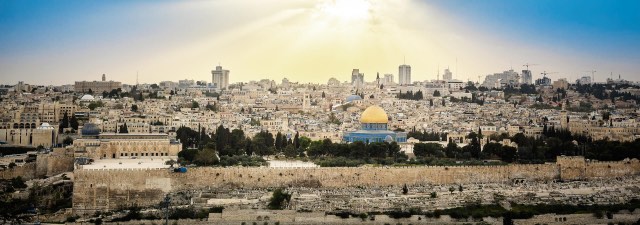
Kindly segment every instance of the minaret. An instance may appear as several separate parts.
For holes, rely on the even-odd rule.
[[[106,76],[104,73],[102,76],[102,81],[106,81]]]

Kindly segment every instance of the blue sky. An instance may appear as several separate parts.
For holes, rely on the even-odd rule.
[[[446,1],[435,1],[439,6],[453,16],[463,20],[506,35],[514,35],[533,44],[548,45],[555,45],[561,48],[569,48],[586,53],[604,54],[612,57],[627,56],[638,58],[640,47],[640,1],[630,0],[607,1],[599,0],[526,0],[505,1],[493,0],[448,0]]]
[[[415,80],[434,79],[437,68],[460,66],[453,73],[463,80],[474,79],[478,76],[513,68],[518,71],[525,62],[541,64],[533,68],[535,73],[543,70],[560,72],[554,76],[574,79],[590,69],[598,70],[598,77],[621,74],[625,79],[640,80],[640,1],[550,0],[449,0],[421,1],[413,0],[379,1],[372,0],[367,21],[348,21],[315,14],[324,0],[257,1],[253,0],[185,1],[136,1],[0,0],[0,83],[13,84],[17,82],[62,84],[80,80],[95,80],[104,72],[109,78],[133,83],[133,75],[140,72],[143,82],[184,79],[210,80],[209,70],[219,63],[232,70],[231,81],[245,81],[267,77],[278,80],[285,76],[294,81],[325,83],[331,76],[345,81],[352,68],[359,68],[367,73],[397,73],[397,66],[405,56],[412,66]],[[359,29],[364,41],[354,41],[339,37]],[[344,26],[344,30],[313,23],[323,18],[330,23]],[[330,50],[343,59],[321,51],[332,46],[340,46]],[[304,37],[307,29],[316,31],[315,37]],[[350,59],[361,56],[362,60]]]

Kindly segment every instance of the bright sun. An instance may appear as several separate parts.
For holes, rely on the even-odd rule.
[[[321,5],[322,11],[328,15],[332,17],[340,19],[344,21],[362,20],[367,18],[369,16],[370,4],[367,0],[330,0]]]

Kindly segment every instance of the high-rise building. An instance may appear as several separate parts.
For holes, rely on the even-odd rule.
[[[443,79],[444,81],[448,81],[453,79],[452,72],[448,69],[450,68],[448,68],[444,70]]]
[[[545,76],[545,77],[540,78],[535,81],[536,86],[537,85],[544,86],[550,86],[552,85],[551,80],[551,79]]]
[[[590,76],[585,76],[581,77],[582,78],[576,80],[576,83],[579,83],[584,85],[585,84],[591,84],[592,81]]]
[[[522,77],[521,75],[522,81],[520,81],[524,84],[533,84],[532,74],[530,70],[522,70]]]
[[[480,85],[487,88],[500,88],[506,86],[512,86],[519,85],[520,81],[520,75],[512,69],[511,70],[505,71],[501,73],[495,73],[491,75],[491,74],[485,76],[485,81]]]
[[[399,66],[399,84],[402,85],[410,85],[411,83],[411,67],[408,65],[404,64]]]
[[[359,69],[353,69],[352,74],[352,85],[356,86],[357,87],[362,87],[364,84],[364,74],[359,72]]]
[[[394,82],[394,78],[393,74],[384,74],[383,84],[393,84]]]
[[[229,75],[230,71],[228,70],[223,70],[221,66],[216,66],[216,70],[212,70],[212,81],[213,85],[219,89],[225,89],[228,87],[229,83]]]

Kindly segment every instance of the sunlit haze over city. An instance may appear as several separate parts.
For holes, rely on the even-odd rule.
[[[302,83],[315,82],[325,83],[331,77],[348,82],[352,68],[359,68],[368,82],[374,80],[376,74],[396,73],[398,64],[412,65],[413,81],[433,80],[446,68],[450,68],[455,79],[475,82],[487,75],[511,69],[521,71],[527,63],[533,64],[533,79],[540,78],[543,71],[555,72],[548,77],[574,79],[591,74],[587,71],[596,70],[595,81],[603,81],[610,76],[639,81],[640,43],[640,2],[631,0],[611,1],[583,0],[560,1],[550,0],[527,1],[415,0],[232,0],[204,1],[22,1],[4,0],[0,2],[0,83],[12,84],[22,80],[29,83],[65,84],[77,80],[96,80],[104,73],[111,79],[129,83],[136,83],[136,74],[140,83],[154,83],[165,80],[189,79],[209,80],[213,69],[218,65],[231,70],[230,83],[268,78],[278,80],[285,78]]]

